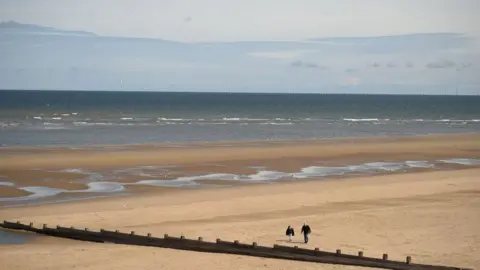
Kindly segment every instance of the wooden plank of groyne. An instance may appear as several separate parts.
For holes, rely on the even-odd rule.
[[[161,246],[164,240],[163,238],[158,238],[150,236],[140,235],[129,233],[125,233],[118,231],[110,231],[102,229],[100,232],[102,235],[110,239],[110,241],[114,243],[129,244],[135,245],[156,246]]]
[[[57,226],[56,228],[52,228],[46,227],[43,228],[41,233],[44,234],[52,236],[67,238],[76,240],[87,241],[102,243],[106,241],[105,237],[102,237],[99,232],[91,231],[87,231],[79,229],[74,229],[63,227]]]
[[[313,255],[320,257],[336,257],[348,259],[367,261],[376,262],[384,262],[385,260],[380,258],[364,257],[362,252],[358,255],[343,254],[340,249],[336,250],[336,252],[332,252],[322,251],[314,249],[307,249],[295,247],[279,245],[275,244],[272,248],[280,250],[290,253],[294,254]],[[400,263],[404,262],[393,261],[389,261],[391,262]]]
[[[22,224],[22,223],[18,221],[16,222],[5,221],[2,223],[2,227],[10,229],[21,230],[27,230],[31,229],[30,225]]]
[[[216,243],[216,244],[221,245],[234,247],[243,248],[253,248],[255,247],[251,244],[241,243],[237,240],[233,241],[233,242],[221,240],[217,240]]]
[[[4,222],[0,223],[0,227],[7,229],[16,230],[21,230],[33,232],[38,233],[41,231],[40,229],[33,226],[33,223],[31,223],[27,225],[22,223],[18,221],[17,222],[3,221]]]

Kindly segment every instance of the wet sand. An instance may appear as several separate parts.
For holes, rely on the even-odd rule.
[[[0,180],[14,183],[16,187],[37,186],[69,190],[85,190],[90,181],[106,181],[124,183],[131,183],[143,180],[171,180],[179,177],[214,174],[254,174],[259,170],[276,171],[292,173],[309,166],[342,166],[367,162],[388,162],[412,160],[427,160],[447,158],[478,158],[480,154],[480,134],[471,135],[445,135],[387,138],[371,138],[308,140],[300,141],[200,143],[184,144],[182,148],[173,148],[166,145],[152,145],[102,146],[80,148],[58,147],[6,148],[0,149]],[[19,192],[8,194],[8,189],[4,189],[3,196],[18,196]],[[444,165],[443,167],[455,169],[462,167],[455,165]],[[219,179],[204,179],[202,180],[215,181]],[[111,147],[117,150],[110,151]]]
[[[415,158],[426,159],[444,157],[478,157],[480,150],[480,134],[470,135],[443,135],[389,138],[366,139],[339,139],[300,141],[292,141],[274,144],[270,142],[258,143],[254,146],[250,146],[251,142],[241,143],[225,146],[221,144],[206,144],[189,148],[187,144],[182,148],[132,146],[123,150],[114,151],[94,150],[75,150],[63,148],[34,148],[28,153],[17,153],[11,148],[0,149],[0,174],[7,170],[41,168],[46,169],[79,168],[100,169],[110,167],[121,167],[142,166],[156,164],[183,165],[203,163],[240,162],[254,165],[261,161],[273,161],[278,164],[283,158],[290,159],[363,160],[383,160]]]
[[[14,197],[27,196],[33,193],[30,192],[26,192],[28,191],[21,190],[15,187],[9,186],[0,186],[0,198],[3,197]]]

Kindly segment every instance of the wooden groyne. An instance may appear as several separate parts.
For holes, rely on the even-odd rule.
[[[35,227],[33,223],[27,224],[16,222],[4,221],[0,226],[6,229],[27,231],[50,236],[101,243],[109,243],[133,245],[155,247],[214,253],[234,254],[259,257],[292,260],[310,262],[358,266],[402,270],[408,270],[412,269],[419,270],[427,269],[450,270],[471,270],[466,268],[420,264],[413,263],[410,257],[406,257],[405,262],[388,260],[388,254],[385,254],[380,258],[365,257],[361,251],[356,255],[343,254],[339,249],[334,252],[330,252],[322,251],[317,248],[313,249],[276,245],[269,247],[259,245],[255,242],[250,244],[240,243],[237,239],[233,242],[225,241],[218,239],[214,242],[210,242],[204,241],[202,237],[195,239],[188,239],[183,236],[179,237],[173,237],[165,234],[163,238],[153,237],[150,233],[146,235],[139,235],[132,231],[128,233],[118,231],[111,231],[102,229],[98,231],[89,230],[88,228],[80,229],[72,227],[61,227],[63,226],[50,227],[45,224],[40,228]]]

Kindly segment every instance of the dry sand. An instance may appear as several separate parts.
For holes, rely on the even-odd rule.
[[[154,192],[131,196],[65,203],[0,209],[0,219],[50,224],[101,229],[116,229],[160,236],[165,233],[195,238],[201,236],[211,241],[218,237],[226,240],[255,241],[262,245],[285,244],[284,230],[290,223],[296,230],[295,241],[301,241],[300,228],[305,220],[311,225],[313,232],[310,244],[292,243],[299,246],[333,251],[339,247],[348,254],[363,250],[367,256],[379,256],[383,253],[389,253],[389,258],[402,260],[409,255],[416,262],[480,268],[480,168],[466,169],[325,180],[242,186],[212,189]],[[255,258],[232,255],[210,254],[131,246],[88,243],[42,237],[32,242],[21,245],[0,245],[0,269],[7,269],[255,269],[360,269],[358,268]],[[168,163],[193,163],[219,161],[224,158],[233,164],[248,162],[248,157],[254,157],[254,161],[283,162],[287,160],[336,157],[359,159],[363,154],[366,160],[374,159],[378,161],[414,157],[446,158],[451,157],[478,157],[480,141],[478,135],[422,137],[358,142],[336,141],[334,146],[323,142],[312,142],[296,145],[282,144],[259,147],[218,147],[169,150],[161,147],[157,150],[141,149],[129,150],[135,157],[129,157],[126,153],[117,161],[122,165],[143,164],[144,160],[160,162],[167,157],[154,155],[155,151],[168,151]],[[59,150],[48,153],[33,149],[39,153],[22,154],[28,164],[21,164],[15,153],[3,153],[0,168],[6,170],[11,166],[16,170],[39,165],[46,166],[70,166],[79,162],[84,166],[111,166],[115,161],[99,161],[113,153],[72,152]],[[81,159],[87,154],[95,156],[90,160]]]

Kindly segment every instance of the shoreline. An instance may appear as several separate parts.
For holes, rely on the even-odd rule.
[[[434,149],[422,146],[423,142],[433,143],[438,142],[444,147],[448,147],[444,141],[453,140],[460,144],[473,144],[479,148],[472,152],[463,151],[465,158],[472,157],[478,157],[480,146],[480,134],[457,134],[455,135],[446,135],[385,137],[381,139],[373,137],[304,140],[293,140],[283,141],[277,145],[269,145],[270,141],[257,141],[241,142],[231,145],[223,146],[219,143],[209,143],[201,144],[197,147],[156,147],[150,144],[134,146],[130,149],[123,149],[116,151],[95,151],[99,149],[90,151],[88,161],[80,150],[70,149],[66,147],[43,147],[37,148],[31,153],[24,153],[15,148],[9,149],[0,149],[0,169],[11,169],[15,167],[22,167],[26,162],[30,166],[57,168],[63,168],[66,163],[72,163],[78,166],[100,167],[105,159],[115,159],[118,163],[133,165],[149,162],[165,163],[173,165],[195,163],[199,160],[206,162],[211,162],[229,160],[251,160],[252,156],[263,159],[274,157],[281,157],[286,155],[281,148],[285,145],[289,147],[288,157],[312,157],[335,158],[355,155],[355,151],[368,151],[372,154],[388,154],[390,149],[382,150],[374,146],[381,143],[383,147],[395,148],[395,144],[400,142],[409,143],[409,151],[419,151],[425,148],[425,156],[442,153],[442,157],[453,156],[443,149]],[[364,143],[363,147],[359,147],[354,151],[338,149],[337,144],[343,143],[353,143],[352,149],[356,144]],[[185,158],[181,159],[169,157],[151,155],[157,151],[163,151],[168,154],[182,153]],[[119,157],[118,153],[134,154],[138,150],[144,150],[131,158],[125,156]],[[318,153],[311,147],[322,147],[326,147],[325,153]],[[232,153],[225,153],[224,149],[229,150],[234,149],[239,151],[229,151]],[[210,146],[218,150],[212,153]],[[277,152],[271,154],[272,150]],[[87,153],[89,150],[82,150]],[[41,154],[39,157],[34,154]],[[405,153],[407,149],[401,152]],[[258,144],[264,148],[259,147]]]
[[[0,154],[4,151],[16,151],[39,150],[100,150],[104,148],[118,149],[123,150],[130,148],[156,147],[161,148],[181,147],[208,146],[232,146],[254,144],[277,144],[300,143],[338,142],[343,141],[356,141],[383,140],[390,138],[394,140],[422,137],[427,137],[431,138],[438,137],[449,137],[480,136],[480,132],[461,132],[457,133],[433,133],[423,134],[399,135],[358,136],[334,137],[308,138],[273,139],[265,140],[231,140],[209,141],[185,141],[175,142],[171,141],[151,143],[152,142],[142,143],[112,144],[84,144],[78,145],[74,144],[70,145],[52,145],[12,146],[6,146],[0,147]]]

